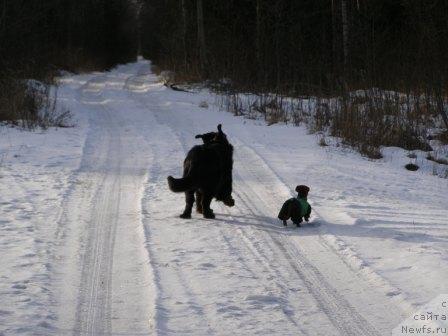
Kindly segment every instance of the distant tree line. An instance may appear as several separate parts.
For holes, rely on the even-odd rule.
[[[4,77],[6,72],[23,72],[27,74],[45,72],[49,69],[71,69],[106,68],[120,62],[134,60],[137,52],[137,23],[135,6],[127,0],[44,0],[0,0],[0,72]]]
[[[136,3],[128,0],[0,0],[0,120],[20,124],[28,128],[64,125],[68,114],[57,110],[52,98],[49,84],[58,70],[67,70],[76,72],[107,69],[118,63],[125,63],[136,59],[138,44],[138,24]],[[45,94],[29,88],[26,80],[32,78],[46,83]]]
[[[207,79],[231,78],[238,85],[252,89],[298,92],[313,90],[332,91],[345,87],[377,86],[394,88],[411,85],[421,87],[430,85],[436,89],[443,90],[448,77],[448,0],[278,0],[95,0],[0,0],[0,72],[13,69],[29,69],[40,70],[48,68],[106,68],[118,63],[133,60],[137,56],[140,39],[142,53],[162,67],[169,68],[187,77]]]
[[[227,85],[232,82],[232,89],[293,95],[312,94],[321,96],[337,94],[343,96],[356,89],[377,88],[419,95],[423,94],[425,99],[417,102],[418,113],[441,114],[448,128],[448,119],[446,115],[448,90],[448,1],[440,0],[234,0],[0,0],[0,121],[11,117],[11,106],[20,111],[20,104],[12,103],[10,97],[17,96],[14,90],[23,90],[16,79],[27,78],[44,78],[59,69],[78,71],[110,68],[116,64],[134,60],[139,52],[161,68],[173,70],[180,80],[210,80],[216,83],[225,77]]]
[[[169,68],[187,77],[209,79],[231,78],[235,84],[246,89],[261,90],[272,90],[298,94],[311,91],[330,92],[346,88],[378,87],[398,89],[407,89],[411,86],[419,89],[446,90],[448,74],[448,0],[281,0],[277,1],[265,0],[143,0],[141,19],[142,53],[162,67]]]

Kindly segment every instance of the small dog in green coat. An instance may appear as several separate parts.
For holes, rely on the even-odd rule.
[[[305,219],[308,223],[311,212],[311,207],[307,201],[308,194],[310,190],[309,186],[302,185],[298,185],[295,190],[298,194],[297,198],[292,198],[285,201],[279,213],[278,218],[283,221],[283,225],[287,227],[287,220],[291,219],[293,223],[300,227],[300,223]]]

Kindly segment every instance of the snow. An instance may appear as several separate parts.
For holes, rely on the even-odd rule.
[[[61,78],[58,99],[73,113],[76,127],[27,133],[11,127],[0,127],[0,256],[0,335],[228,335],[233,334],[256,335],[389,335],[400,322],[439,295],[448,292],[448,211],[447,206],[448,180],[432,175],[429,168],[410,173],[402,167],[409,162],[406,151],[392,148],[383,149],[384,159],[374,161],[368,160],[349,150],[332,146],[320,147],[315,135],[308,134],[306,128],[283,125],[266,126],[262,121],[244,119],[219,110],[215,97],[205,90],[194,93],[174,91],[164,86],[151,71],[149,61],[141,60],[135,63],[120,66],[108,72],[78,75],[66,74]],[[227,208],[221,203],[211,203],[218,219],[208,221],[195,213],[190,221],[177,218],[184,206],[184,196],[167,190],[167,175],[181,176],[183,158],[190,147],[199,143],[194,135],[215,130],[219,122],[234,146],[234,208]],[[313,207],[312,220],[301,228],[285,227],[276,218],[282,202],[293,195],[297,183],[311,186],[309,201]]]

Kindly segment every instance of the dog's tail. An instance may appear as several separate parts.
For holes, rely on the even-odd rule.
[[[192,189],[193,185],[192,179],[190,177],[176,178],[171,177],[173,176],[168,176],[167,181],[168,179],[168,184],[171,191],[176,192],[184,192],[188,190]]]

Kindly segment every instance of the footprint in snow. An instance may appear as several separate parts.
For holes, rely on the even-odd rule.
[[[399,291],[390,291],[392,292],[388,292],[386,295],[389,297],[393,297],[401,294],[401,292]]]
[[[413,268],[413,266],[402,266],[404,267],[400,267],[395,270],[399,271],[408,270]]]
[[[4,316],[11,315],[14,313],[11,311],[0,309],[0,316]]]
[[[266,295],[250,295],[245,298],[245,302],[246,301],[250,302],[253,306],[258,307],[262,307],[268,305],[281,305],[282,303],[282,299],[278,297],[274,296]]]
[[[202,263],[198,266],[200,266],[199,269],[206,269],[215,268],[216,266],[214,264],[210,263]]]
[[[240,317],[246,315],[246,313],[244,313],[242,309],[236,306],[231,305],[227,306],[225,305],[221,305],[221,307],[217,309],[217,312],[223,315],[224,318],[229,318]]]
[[[27,287],[26,285],[18,283],[15,284],[11,287],[14,289],[26,289]]]

